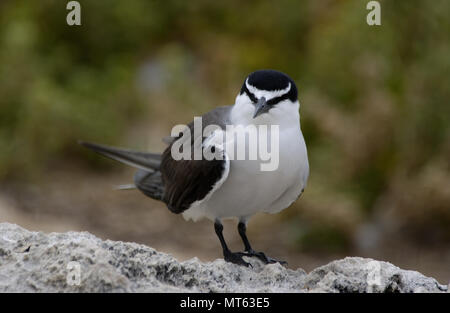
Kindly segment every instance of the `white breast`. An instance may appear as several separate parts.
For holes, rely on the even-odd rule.
[[[230,166],[227,179],[204,201],[184,212],[183,216],[187,219],[198,219],[204,217],[211,219],[236,217],[241,218],[247,218],[259,212],[275,213],[284,209],[296,200],[305,186],[309,173],[309,169],[306,146],[300,128],[298,108],[282,107],[270,110],[270,114],[264,114],[255,119],[251,118],[252,108],[241,108],[241,114],[238,115],[240,119],[232,119],[233,124],[244,124],[242,109],[249,110],[248,122],[255,123],[259,125],[265,124],[274,125],[279,125],[279,161],[278,168],[274,171],[261,171],[262,159],[252,160],[237,160],[230,157]],[[284,110],[293,110],[288,115]],[[236,144],[228,141],[228,145]]]

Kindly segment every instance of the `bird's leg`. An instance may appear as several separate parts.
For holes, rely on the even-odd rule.
[[[231,252],[226,243],[223,236],[223,227],[222,223],[218,220],[216,220],[214,224],[215,231],[220,241],[223,251],[223,253],[225,261],[233,263],[240,265],[245,265],[243,266],[251,267],[251,264],[243,260],[243,256],[246,256],[246,254],[241,252]]]
[[[286,261],[278,260],[268,257],[262,252],[257,252],[253,250],[250,244],[246,234],[246,226],[245,222],[241,221],[238,224],[238,231],[243,241],[245,249],[246,255],[251,256],[255,256],[259,258],[260,260],[266,264],[273,263],[287,264],[287,262]]]
[[[238,224],[238,231],[243,241],[245,250],[246,252],[250,252],[254,250],[252,249],[246,234],[246,226],[245,222],[240,221]]]

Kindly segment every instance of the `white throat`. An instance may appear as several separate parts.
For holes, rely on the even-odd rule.
[[[237,96],[236,101],[231,111],[230,119],[233,125],[248,125],[252,124],[259,125],[265,124],[266,125],[279,125],[280,129],[299,125],[300,121],[299,108],[300,105],[298,101],[293,102],[287,99],[278,103],[266,113],[262,114],[255,118],[253,118],[255,107],[245,93],[244,93]]]

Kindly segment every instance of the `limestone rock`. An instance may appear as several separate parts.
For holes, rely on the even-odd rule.
[[[104,241],[86,232],[49,233],[31,232],[12,224],[0,223],[0,292],[441,292],[446,291],[447,287],[439,284],[435,279],[427,277],[417,272],[402,270],[389,263],[362,258],[350,257],[332,262],[316,269],[308,274],[302,269],[292,270],[277,264],[265,265],[253,258],[247,260],[254,266],[249,268],[227,263],[220,259],[205,264],[195,258],[184,262],[179,262],[171,256],[140,244],[108,240]]]

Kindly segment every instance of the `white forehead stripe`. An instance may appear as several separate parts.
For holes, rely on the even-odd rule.
[[[290,91],[291,87],[291,83],[289,81],[289,85],[284,89],[269,91],[265,90],[261,90],[253,86],[248,83],[248,77],[245,82],[247,89],[258,98],[265,97],[266,99],[267,100],[285,95],[286,94]]]

